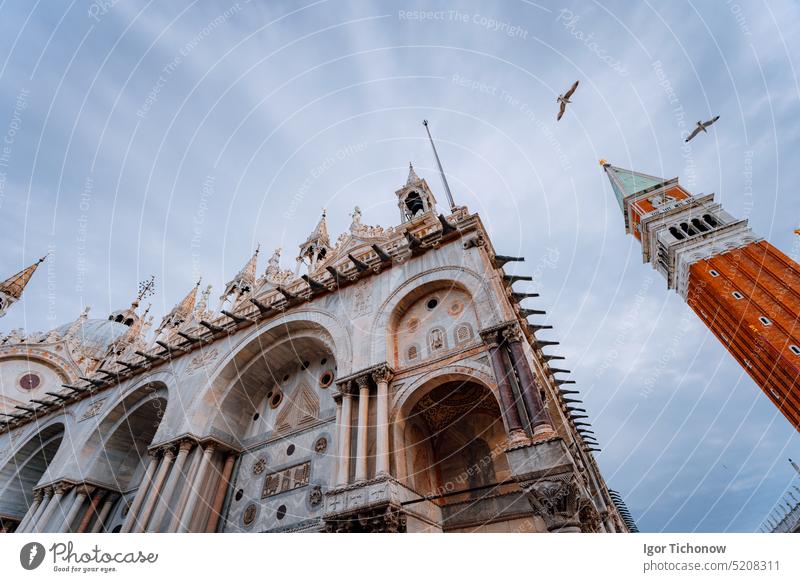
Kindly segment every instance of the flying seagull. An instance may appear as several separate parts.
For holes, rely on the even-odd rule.
[[[564,94],[558,96],[557,101],[560,105],[560,110],[557,117],[557,121],[560,120],[565,112],[567,103],[571,103],[570,98],[573,94],[578,86],[579,81],[575,81],[575,82],[568,91]]]
[[[720,116],[714,116],[710,121],[704,122],[698,121],[697,125],[690,135],[685,139],[685,142],[688,142],[696,136],[700,132],[707,132],[706,128],[710,126],[718,120]]]

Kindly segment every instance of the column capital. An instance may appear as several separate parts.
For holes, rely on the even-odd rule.
[[[66,481],[62,481],[54,484],[54,495],[63,495],[72,489],[75,486],[71,483]]]
[[[187,439],[182,439],[178,444],[179,452],[187,453],[191,451],[195,444],[193,440]]]
[[[349,396],[353,394],[352,383],[352,379],[348,379],[337,383],[338,389],[338,393],[340,398],[343,396]]]
[[[205,443],[203,446],[204,454],[208,454],[208,455],[212,454],[216,451],[217,445],[217,443],[216,443],[212,441]]]
[[[33,491],[33,496],[34,502],[39,501],[40,503],[44,496],[44,492],[43,489],[37,489]]]
[[[487,330],[481,330],[479,334],[484,343],[490,348],[495,348],[499,347],[498,330],[496,329],[489,329]]]
[[[175,450],[176,448],[174,444],[168,444],[161,447],[161,448],[165,457],[174,457],[175,455]]]
[[[522,342],[522,333],[518,325],[513,324],[503,328],[500,333],[504,341],[509,343],[518,342]]]
[[[377,383],[386,382],[390,382],[394,376],[394,372],[391,367],[385,364],[372,371],[371,374],[372,379]]]
[[[369,384],[370,376],[369,374],[365,374],[355,378],[354,380],[359,390],[369,389]]]
[[[83,483],[76,486],[76,494],[82,494],[88,497],[98,488],[87,483]]]

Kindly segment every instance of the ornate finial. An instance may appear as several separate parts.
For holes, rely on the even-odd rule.
[[[600,159],[599,161],[599,165],[604,167],[605,166],[608,164],[606,160],[604,159]]]
[[[416,173],[411,162],[409,162],[409,171],[407,179],[406,186],[409,186],[416,183],[420,181],[419,177]]]
[[[154,275],[151,275],[150,278],[143,281],[139,283],[139,290],[137,296],[137,303],[146,297],[152,296],[154,292]]]

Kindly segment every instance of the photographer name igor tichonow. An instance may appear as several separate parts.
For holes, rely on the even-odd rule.
[[[110,572],[115,570],[117,565],[126,564],[153,564],[159,559],[159,553],[147,553],[140,550],[132,551],[107,552],[97,545],[85,550],[80,548],[76,550],[72,541],[64,543],[60,542],[53,543],[47,550],[42,544],[35,542],[25,544],[20,553],[20,560],[22,567],[28,570],[37,568],[42,565],[52,564],[54,572]]]

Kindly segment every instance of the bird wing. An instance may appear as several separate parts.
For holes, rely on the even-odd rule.
[[[562,117],[565,112],[566,108],[566,103],[561,101],[560,106],[560,110],[557,117],[557,121],[559,121]]]
[[[565,99],[569,99],[576,89],[578,87],[579,81],[575,81],[575,82],[571,87],[565,94],[564,97]]]
[[[697,134],[701,131],[699,127],[696,127],[693,131],[685,140],[685,142],[687,142],[694,138]]]
[[[719,119],[719,116],[715,116],[715,117],[708,121],[703,123],[702,125],[705,127],[709,127]]]

